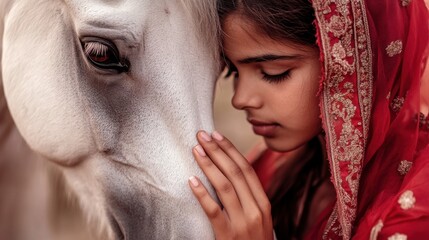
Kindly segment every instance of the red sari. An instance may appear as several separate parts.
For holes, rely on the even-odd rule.
[[[428,25],[428,12],[423,0],[312,0],[315,9],[318,44],[321,51],[322,75],[320,94],[321,100],[320,104],[331,178],[336,194],[336,203],[321,216],[319,224],[309,231],[308,236],[313,239],[429,239],[429,186],[425,185],[429,183],[429,117],[420,113],[422,99],[429,99],[429,89],[420,89],[429,85],[422,84],[423,73],[428,55],[429,30]],[[264,171],[259,167],[256,171],[260,173]],[[264,185],[270,178],[265,176]]]

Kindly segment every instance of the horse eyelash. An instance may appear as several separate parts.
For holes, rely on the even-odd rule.
[[[105,45],[97,42],[89,42],[85,43],[85,50],[84,50],[86,55],[90,55],[94,54],[97,56],[104,56],[106,55],[108,50],[108,46]]]

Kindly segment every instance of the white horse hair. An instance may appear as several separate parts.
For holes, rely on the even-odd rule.
[[[215,0],[154,0],[0,0],[0,53],[1,57],[0,88],[0,239],[83,239],[86,232],[102,239],[213,239],[214,235],[208,220],[189,188],[187,180],[191,175],[198,175],[208,187],[207,181],[192,157],[191,149],[196,143],[195,135],[198,129],[212,130],[212,103],[215,80],[219,72],[218,39],[218,24]],[[51,196],[62,196],[56,191],[68,192],[71,199],[75,198],[88,224],[82,223],[73,228],[72,221],[80,218],[64,219],[51,217],[66,215],[63,208],[57,206]],[[75,235],[67,238],[57,226],[70,227]]]

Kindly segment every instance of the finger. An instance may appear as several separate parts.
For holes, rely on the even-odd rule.
[[[254,196],[263,196],[263,200],[265,201],[266,195],[261,183],[256,173],[245,157],[241,154],[229,140],[218,132],[214,131],[212,135],[214,139],[218,145],[222,150],[230,159],[234,160],[237,165],[241,170],[248,184],[252,186],[251,190],[252,190]]]
[[[258,206],[242,170],[237,164],[236,161],[229,156],[219,147],[218,143],[211,138],[206,132],[200,131],[197,135],[198,140],[203,147],[210,158],[213,162],[231,182],[238,195],[241,205],[246,209],[254,209],[258,210]]]
[[[225,232],[225,230],[228,226],[228,221],[225,217],[220,206],[217,203],[210,195],[207,190],[198,178],[193,176],[189,178],[188,182],[190,186],[193,193],[202,207],[210,222],[215,232]]]
[[[201,146],[197,144],[197,146],[193,148],[193,154],[198,164],[209,180],[215,189],[219,198],[223,205],[223,206],[231,219],[238,220],[239,216],[243,216],[242,208],[237,195],[233,186],[230,182],[217,167],[206,154]]]
[[[234,160],[241,170],[249,186],[251,186],[250,189],[258,205],[260,210],[263,212],[265,220],[271,222],[271,206],[268,198],[256,173],[253,168],[247,160],[235,147],[228,139],[215,130],[212,134],[213,139],[217,142],[218,146],[222,149],[224,153]]]

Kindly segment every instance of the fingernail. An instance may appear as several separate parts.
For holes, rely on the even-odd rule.
[[[199,145],[195,146],[195,148],[196,150],[200,156],[205,157],[206,155],[205,151],[204,150],[200,145]]]
[[[217,140],[220,141],[224,140],[223,139],[223,137],[219,132],[215,131],[212,133],[212,137]]]
[[[209,135],[204,131],[201,132],[201,138],[202,136],[203,140],[207,141],[211,141],[212,140],[210,136],[211,135]]]
[[[199,183],[197,179],[195,178],[197,177],[191,176],[189,179],[189,180],[193,187],[198,187],[199,185]]]

